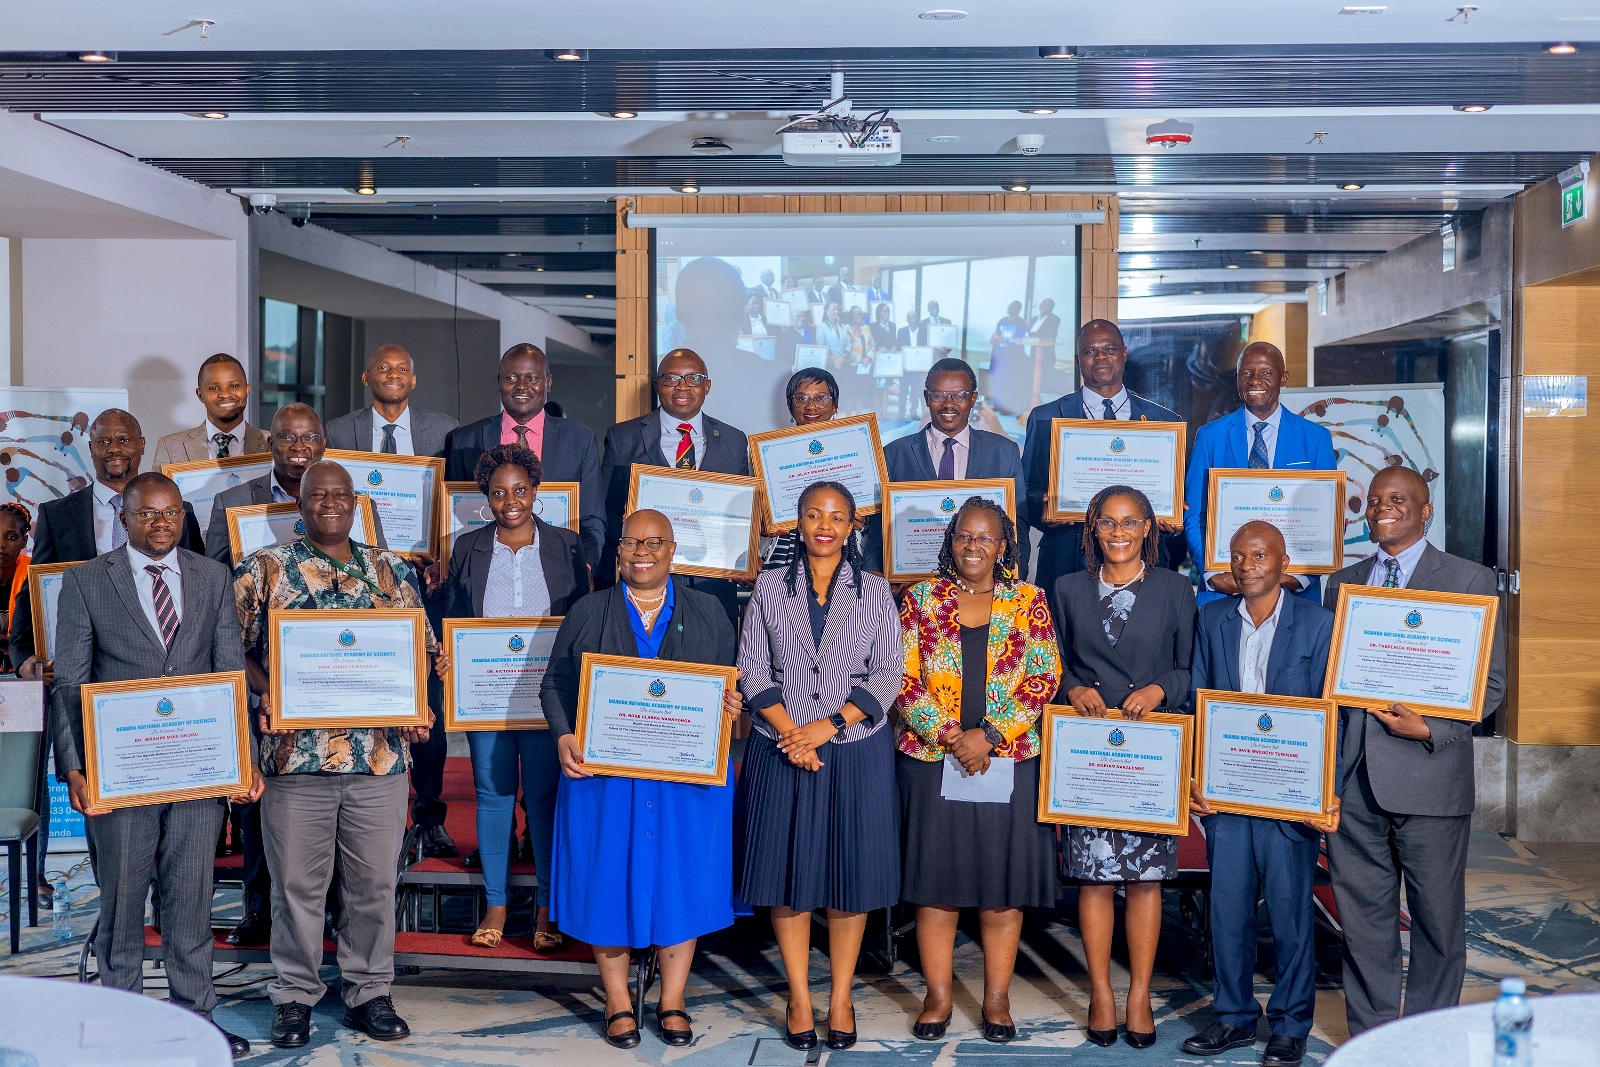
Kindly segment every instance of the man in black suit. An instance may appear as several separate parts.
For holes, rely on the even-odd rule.
[[[459,424],[450,416],[413,407],[408,401],[419,384],[410,352],[398,344],[385,344],[375,348],[368,358],[361,378],[373,397],[370,405],[327,422],[327,446],[337,449],[377,453],[420,456],[442,456],[446,435]]]
[[[825,303],[836,303],[840,305],[841,311],[845,310],[844,296],[851,283],[851,272],[848,266],[840,268],[836,282],[828,287],[826,291],[826,298]]]
[[[553,379],[545,353],[533,344],[523,343],[512,346],[501,356],[497,378],[503,411],[451,431],[445,440],[446,480],[471,481],[481,452],[502,443],[530,448],[541,460],[546,481],[579,483],[580,532],[584,545],[585,560],[592,569],[598,566],[606,538],[605,506],[600,469],[600,451],[592,431],[581,423],[545,414],[544,407]]]
[[[883,449],[890,482],[1008,478],[1014,480],[1014,506],[1019,508],[1027,487],[1018,447],[1006,436],[971,427],[969,420],[977,398],[977,379],[969,363],[952,357],[936,361],[927,373],[923,395],[930,414],[930,422],[921,432],[896,439]],[[1019,537],[1021,575],[1027,574],[1029,546],[1026,537]]]
[[[759,291],[763,299],[780,299],[780,293],[775,287],[775,276],[771,270],[765,270],[760,273],[760,282]]]
[[[654,386],[660,408],[643,416],[615,425],[606,434],[601,476],[606,488],[606,529],[610,531],[595,585],[603,588],[614,584],[617,542],[622,526],[633,464],[638,464],[750,476],[748,445],[745,433],[702,412],[713,383],[699,354],[682,347],[667,354],[658,365]],[[737,620],[737,588],[731,580],[685,576],[682,581],[717,597],[733,622]]]

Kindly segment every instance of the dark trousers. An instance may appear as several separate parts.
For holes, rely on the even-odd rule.
[[[427,741],[422,744],[413,744],[410,749],[413,762],[410,778],[414,796],[411,808],[412,822],[418,826],[443,826],[448,806],[441,798],[448,746],[441,709],[443,704],[442,683],[430,672],[429,681],[429,701],[434,713],[434,722]]]
[[[1315,962],[1313,888],[1318,848],[1316,839],[1281,821],[1233,814],[1203,817],[1212,882],[1209,900],[1213,952],[1214,1010],[1217,1021],[1252,1032],[1262,1011],[1254,995],[1257,940],[1257,900],[1265,898],[1276,951],[1276,984],[1265,1011],[1274,1036],[1305,1039],[1310,1032],[1315,1004]]]
[[[261,822],[260,804],[245,805],[240,808],[243,867],[244,911],[246,915],[269,915],[271,878],[266,857]]]
[[[1328,839],[1334,893],[1345,935],[1343,969],[1348,1025],[1352,1036],[1400,1017],[1403,985],[1406,1016],[1458,1004],[1466,967],[1465,918],[1465,874],[1470,834],[1470,815],[1444,817],[1396,814],[1385,811],[1374,798],[1364,759],[1343,787],[1340,831]],[[1410,918],[1410,973],[1403,971],[1399,922],[1402,879]]]

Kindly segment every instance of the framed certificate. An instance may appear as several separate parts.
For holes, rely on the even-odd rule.
[[[1385,708],[1396,701],[1423,715],[1473,722],[1481,719],[1499,604],[1497,598],[1467,594],[1343,584],[1340,588],[1323,697],[1342,705],[1366,708]]]
[[[1111,485],[1126,485],[1144,492],[1150,501],[1156,518],[1177,521],[1182,520],[1187,424],[1179,422],[1053,419],[1050,457],[1051,517],[1081,523],[1095,494]]]
[[[788,300],[766,298],[764,302],[764,322],[770,326],[791,326],[794,308]]]
[[[429,722],[426,695],[426,617],[423,609],[339,609],[331,610],[269,610],[269,676],[271,700],[270,724],[273,729],[334,729],[424,726]]]
[[[858,286],[844,286],[842,293],[842,303],[841,312],[846,313],[853,309],[858,309],[865,313],[868,308],[868,299],[866,287]]]
[[[216,460],[203,460],[164,464],[161,472],[176,483],[184,500],[193,507],[200,529],[204,531],[208,530],[215,496],[225,490],[263,476],[272,470],[272,459],[270,453],[258,453]]]
[[[446,731],[481,731],[548,728],[539,693],[562,617],[531,618],[480,618],[443,620],[442,640],[451,657],[451,668],[444,680],[444,723]]]
[[[663,512],[671,522],[677,547],[672,566],[673,573],[711,577],[751,579],[760,571],[758,507],[759,481],[752,477],[632,464],[625,515],[647,509]]]
[[[84,768],[90,807],[124,808],[248,793],[254,774],[245,672],[234,672],[88,684],[82,686]]]
[[[1110,710],[1104,717],[1087,716],[1066,705],[1046,705],[1040,727],[1042,742],[1038,818],[1041,822],[1186,836],[1189,829],[1190,770],[1193,747],[1193,720],[1187,715],[1150,712],[1135,720],[1125,719],[1119,710]]]
[[[950,323],[929,323],[928,328],[930,346],[937,349],[950,350],[959,348],[961,343],[960,327]]]
[[[933,358],[933,349],[929,346],[907,346],[901,349],[903,369],[905,373],[920,372],[926,372],[931,369]]]
[[[1196,696],[1196,790],[1215,811],[1291,820],[1323,817],[1332,802],[1337,761],[1338,709],[1334,701],[1201,689]]]
[[[753,353],[760,359],[768,361],[775,360],[776,354],[776,337],[772,335],[754,335],[746,334],[738,337],[735,344],[738,349]]]
[[[461,534],[493,522],[493,517],[484,494],[479,491],[475,481],[444,482],[439,541],[440,560],[448,561],[453,550],[455,538]],[[542,482],[537,487],[532,512],[546,523],[580,532],[578,504],[579,482]]]
[[[846,486],[854,495],[858,514],[873,515],[880,509],[882,487],[888,481],[876,416],[868,414],[753,434],[749,438],[753,472],[762,485],[767,521],[781,532],[798,527],[798,500],[805,488],[817,481],[836,481]]]
[[[903,361],[903,352],[896,350],[878,351],[874,356],[872,374],[877,377],[903,377],[905,372]]]
[[[797,345],[795,352],[795,370],[808,369],[820,369],[825,367],[829,349],[823,345]]]
[[[887,483],[885,487],[884,574],[892,582],[917,582],[936,576],[938,558],[948,526],[963,503],[971,496],[980,496],[1001,506],[1015,523],[1015,483],[1010,479],[971,479],[959,481],[924,481]]]
[[[790,288],[781,291],[781,298],[790,305],[796,315],[808,310],[808,291],[803,288]]]
[[[259,550],[289,543],[305,535],[306,530],[295,500],[276,503],[237,506],[227,509],[226,518],[233,564],[237,566],[245,558]],[[357,492],[357,516],[351,531],[351,537],[361,544],[377,546],[377,532],[373,503],[366,494]]]
[[[396,455],[328,449],[324,457],[341,465],[349,472],[356,489],[370,497],[381,523],[387,548],[403,556],[437,558],[439,525],[436,520],[440,488],[444,480],[445,463],[443,458]]]
[[[599,774],[718,786],[725,784],[733,721],[723,710],[723,695],[736,684],[736,668],[585,653],[582,660],[577,719],[574,728],[586,768]]]
[[[34,635],[35,655],[43,651],[42,660],[55,659],[55,631],[58,604],[65,571],[78,564],[75,562],[45,564],[30,564],[27,573]]]
[[[1227,571],[1230,566],[1230,542],[1234,533],[1246,522],[1256,520],[1268,521],[1282,533],[1290,559],[1287,574],[1329,574],[1343,568],[1346,474],[1342,471],[1298,471],[1212,468],[1209,473],[1206,525],[1206,571]]]

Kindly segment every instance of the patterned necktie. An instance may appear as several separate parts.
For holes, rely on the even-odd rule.
[[[386,423],[383,427],[383,435],[380,450],[381,454],[397,454],[397,445],[395,434],[397,423]]]
[[[1103,398],[1103,419],[1107,421],[1114,421],[1116,417],[1116,410],[1110,398]]]
[[[1398,560],[1392,557],[1384,560],[1384,564],[1386,569],[1385,579],[1383,583],[1383,588],[1398,588],[1399,567]]]
[[[152,598],[160,628],[163,642],[169,649],[179,628],[179,619],[171,591],[164,578],[165,565],[147,565],[144,569],[152,578]]]
[[[943,446],[944,450],[938,467],[937,478],[941,480],[955,480],[955,448],[957,443],[954,438],[947,437],[944,441]]]
[[[232,439],[231,435],[219,432],[212,436],[212,440],[217,444],[217,459],[229,458]]]
[[[695,469],[696,459],[694,447],[691,435],[693,428],[691,424],[685,423],[679,423],[677,429],[681,436],[677,446],[674,466],[679,469]]]
[[[1255,423],[1254,430],[1255,435],[1249,456],[1248,467],[1252,469],[1265,469],[1270,468],[1270,461],[1264,436],[1268,424],[1263,421]]]
[[[517,446],[526,449],[530,447],[528,438],[529,430],[525,425],[518,424],[514,424],[513,429],[517,439]]]
[[[126,529],[120,520],[123,498],[121,494],[114,494],[108,502],[112,512],[112,550],[118,549],[126,545],[127,541]]]

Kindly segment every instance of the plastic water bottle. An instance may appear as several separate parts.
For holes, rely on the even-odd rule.
[[[1504,978],[1500,985],[1501,993],[1493,1008],[1495,1035],[1494,1067],[1530,1067],[1532,1060],[1532,1036],[1533,1014],[1531,1005],[1525,995],[1526,989],[1525,981],[1520,978]]]
[[[64,878],[56,882],[53,893],[53,906],[52,929],[53,937],[59,941],[70,941],[73,936],[71,904],[72,904],[71,893]]]

